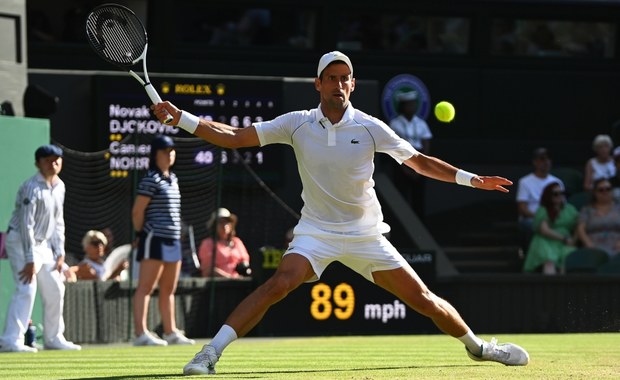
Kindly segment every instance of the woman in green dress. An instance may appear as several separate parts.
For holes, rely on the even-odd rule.
[[[573,205],[567,203],[559,183],[553,182],[544,188],[541,198],[540,205],[534,217],[533,225],[534,235],[529,246],[524,266],[524,272],[535,272],[541,270],[543,274],[552,275],[562,271],[565,258],[575,249],[576,240],[574,236],[574,232],[578,221],[579,212]]]

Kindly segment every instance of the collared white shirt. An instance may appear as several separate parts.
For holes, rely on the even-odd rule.
[[[390,154],[399,164],[418,153],[409,143],[401,138],[382,121],[355,109],[349,104],[341,121],[333,125],[329,121],[322,113],[319,107],[312,110],[290,112],[270,121],[254,123],[256,128],[261,146],[277,143],[293,146],[303,187],[302,196],[304,203],[300,225],[329,232],[360,235],[371,235],[389,231],[389,227],[383,221],[382,211],[375,192],[373,177],[375,152]]]
[[[44,177],[39,172],[21,184],[16,197],[15,208],[8,227],[20,234],[22,244],[25,255],[25,262],[33,262],[34,256],[33,247],[47,240],[56,256],[65,256],[65,231],[64,214],[65,184],[57,175],[52,185],[48,185]]]
[[[430,140],[433,136],[425,120],[416,116],[413,117],[411,121],[406,119],[403,115],[400,115],[390,121],[390,127],[402,138],[410,142],[415,149],[422,150],[423,146],[423,140]]]

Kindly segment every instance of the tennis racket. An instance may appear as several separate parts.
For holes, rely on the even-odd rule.
[[[162,102],[161,98],[149,80],[146,61],[148,45],[148,40],[145,27],[133,11],[126,7],[116,4],[104,4],[92,9],[86,20],[86,33],[89,44],[98,55],[108,62],[128,71],[144,88],[153,104]],[[137,64],[142,59],[144,80],[130,68]],[[172,116],[168,116],[164,123],[172,122]]]

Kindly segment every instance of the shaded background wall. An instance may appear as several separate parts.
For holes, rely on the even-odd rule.
[[[334,12],[332,1],[320,0],[292,7],[288,0],[266,0],[258,7],[246,0],[166,0],[151,2],[144,0],[118,0],[136,11],[149,31],[149,68],[155,80],[173,74],[213,79],[240,75],[267,78],[313,78],[317,61],[322,53],[339,48],[353,59],[358,88],[352,98],[355,106],[384,119],[380,106],[383,87],[397,74],[415,74],[429,89],[431,101],[450,100],[458,109],[454,123],[441,125],[431,116],[428,121],[434,135],[431,153],[472,171],[504,175],[514,180],[530,170],[530,153],[535,146],[544,145],[550,149],[556,166],[581,170],[592,153],[590,146],[594,135],[605,132],[620,140],[612,126],[620,117],[617,105],[620,80],[618,72],[620,3],[609,1],[571,1],[469,0],[454,2],[445,0],[406,2],[391,0],[383,1],[379,9],[375,1],[346,1],[339,4],[349,12]],[[0,54],[0,61],[10,61],[18,68],[2,72],[10,86],[0,88],[0,100],[11,99],[19,117],[26,82],[12,83],[12,79],[27,76],[27,84],[41,88],[57,100],[49,113],[51,139],[72,151],[77,165],[81,153],[105,156],[109,151],[112,133],[105,126],[101,106],[108,78],[123,78],[127,90],[115,92],[118,97],[137,96],[147,101],[134,81],[101,61],[84,41],[83,20],[88,10],[105,1],[80,1],[12,0],[1,4],[0,11],[20,14],[25,6],[27,18],[20,26],[26,29],[27,43],[22,64],[12,55]],[[488,243],[490,237],[462,231],[471,224],[490,225],[479,213],[482,209],[492,221],[514,222],[514,194],[493,194],[432,182],[426,187],[427,205],[425,218],[435,235],[467,233],[478,244]],[[265,192],[247,172],[228,186],[219,202],[241,214],[239,233],[253,245],[278,244],[294,219]],[[272,154],[279,159],[279,182],[268,182],[276,194],[297,212],[301,206],[295,163],[289,150]],[[279,110],[316,107],[318,100],[310,82],[299,81],[293,86],[283,80],[288,89]],[[82,213],[76,212],[71,220],[69,246],[74,252],[85,225]],[[468,226],[451,223],[455,215],[470,216],[474,210],[479,219],[468,219]],[[378,170],[387,173],[394,169],[391,162],[378,158]],[[125,205],[117,205],[121,214],[129,206],[132,188],[127,184]],[[398,39],[409,34],[404,45],[398,45],[393,25],[402,25]],[[118,244],[129,240],[130,231],[120,230]],[[211,189],[206,203],[215,208],[215,190]],[[15,43],[2,34],[2,47]],[[570,35],[577,44],[567,44],[561,37]],[[208,210],[202,210],[198,225],[208,217]],[[546,33],[546,44],[542,47],[539,32]],[[549,31],[559,33],[549,40]],[[118,181],[108,175],[104,181]]]
[[[5,0],[0,5],[0,80],[3,85],[0,88],[0,103],[10,102],[14,113],[23,117],[23,111],[21,99],[27,84],[27,62],[26,9],[25,0]],[[0,114],[5,114],[4,106]]]

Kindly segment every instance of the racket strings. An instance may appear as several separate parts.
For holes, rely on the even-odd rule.
[[[89,41],[95,50],[106,59],[120,65],[131,65],[137,62],[140,58],[146,46],[147,42],[146,34],[144,28],[138,18],[132,12],[116,7],[107,7],[98,9],[89,15],[87,22],[87,33]]]

